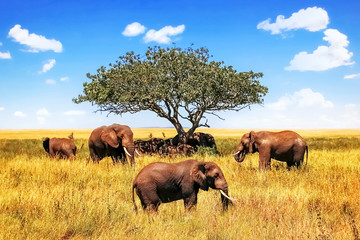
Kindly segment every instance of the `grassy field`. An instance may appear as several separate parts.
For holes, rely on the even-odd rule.
[[[104,159],[98,164],[87,163],[88,155],[87,139],[90,135],[91,129],[69,129],[65,130],[0,130],[0,239],[359,239],[360,215],[360,130],[301,130],[297,131],[305,138],[309,146],[309,161],[305,169],[286,171],[286,165],[276,161],[272,161],[272,171],[260,172],[258,168],[258,154],[249,155],[242,164],[238,164],[231,155],[240,139],[241,135],[249,130],[212,129],[200,130],[213,134],[222,157],[205,153],[193,155],[195,159],[216,162],[222,169],[229,185],[229,195],[239,200],[226,212],[221,211],[220,193],[214,190],[200,191],[197,208],[189,213],[184,211],[183,202],[179,201],[161,205],[158,214],[134,213],[131,198],[131,188],[134,177],[146,165],[155,161],[176,162],[188,159],[188,157],[162,158],[155,156],[144,156],[136,158],[136,166],[123,165],[113,166],[110,159]],[[73,131],[79,152],[75,161],[49,159],[42,147],[41,137],[66,137]],[[147,139],[150,134],[154,137],[171,137],[175,135],[175,131],[171,129],[133,129],[135,139]],[[136,195],[136,204],[140,208],[140,202]]]

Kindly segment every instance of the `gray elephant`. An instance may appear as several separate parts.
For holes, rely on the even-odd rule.
[[[125,125],[113,124],[109,126],[102,126],[93,130],[88,140],[90,155],[94,162],[98,162],[102,159],[107,156],[111,157],[114,164],[119,162],[126,163],[126,155],[128,155],[131,165],[135,165],[135,155],[134,157],[135,148],[133,138],[133,133],[129,127]]]
[[[247,153],[252,153],[259,152],[259,168],[262,170],[266,170],[271,168],[271,158],[281,161],[286,162],[289,170],[293,166],[297,167],[301,166],[304,160],[304,156],[306,151],[306,161],[308,158],[308,147],[304,139],[298,134],[296,132],[290,131],[272,132],[264,131],[256,132],[252,131],[243,135],[234,155],[235,160],[240,163],[244,160]]]
[[[142,207],[145,210],[157,211],[160,204],[183,199],[186,211],[197,205],[197,195],[200,189],[207,191],[209,187],[215,189],[220,190],[221,194],[221,200],[223,205],[223,209],[226,210],[229,204],[232,204],[231,198],[228,195],[228,186],[223,173],[217,164],[210,162],[201,162],[194,160],[188,160],[176,163],[154,162],[144,167],[135,178],[133,184],[132,197],[135,211],[137,211],[134,196],[134,188],[140,199]]]

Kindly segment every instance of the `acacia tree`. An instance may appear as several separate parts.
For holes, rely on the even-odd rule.
[[[95,75],[87,74],[91,82],[84,82],[83,94],[72,100],[76,103],[89,102],[98,106],[97,111],[119,114],[128,113],[136,113],[140,111],[147,110],[154,112],[160,117],[165,118],[170,121],[179,134],[181,141],[185,142],[192,133],[199,127],[209,127],[206,114],[218,116],[217,111],[232,110],[238,111],[251,105],[263,103],[263,97],[268,91],[267,87],[261,85],[258,79],[262,77],[263,73],[245,72],[238,72],[231,66],[224,66],[224,62],[209,61],[211,57],[207,48],[194,49],[190,47],[186,49],[174,48],[163,48],[156,46],[147,50],[144,57],[128,52],[113,64],[109,64],[110,68],[100,67]],[[180,121],[182,119],[189,121],[192,125],[186,133]]]

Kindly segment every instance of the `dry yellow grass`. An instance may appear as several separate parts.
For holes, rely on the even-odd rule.
[[[160,158],[156,156],[143,156],[136,159],[136,166],[133,168],[128,165],[113,166],[110,159],[104,159],[98,164],[87,163],[88,151],[86,143],[91,129],[67,129],[65,130],[0,130],[0,239],[245,239],[359,239],[360,215],[360,130],[297,130],[308,142],[310,151],[308,166],[304,169],[287,171],[284,164],[273,161],[271,171],[261,173],[258,169],[258,154],[249,155],[241,166],[229,155],[234,149],[243,133],[250,130],[210,129],[200,130],[213,134],[216,140],[219,150],[225,156],[203,155],[194,155],[195,159],[216,162],[222,169],[228,182],[230,195],[239,200],[226,212],[222,212],[219,193],[213,189],[208,192],[200,191],[196,211],[185,212],[181,201],[161,205],[158,214],[134,213],[131,198],[131,185],[134,178],[141,168],[154,161],[178,162],[187,159],[186,157],[168,158]],[[80,151],[76,160],[72,161],[58,160],[49,160],[41,146],[41,137],[67,137],[72,130],[78,146],[85,145]],[[155,137],[172,137],[176,132],[172,129],[133,129],[135,138],[147,139],[150,133]],[[136,205],[141,206],[136,196]]]
[[[74,137],[80,139],[89,137],[91,132],[94,129],[37,129],[29,130],[25,129],[15,130],[0,129],[0,139],[40,139],[46,136],[62,137],[66,137],[72,132],[76,133]],[[297,130],[293,130],[297,132],[304,137],[320,137],[324,136],[329,137],[345,137],[360,136],[360,129],[329,129],[323,130],[313,129],[305,130],[301,129]],[[134,133],[134,137],[139,139],[148,138],[151,133],[153,137],[159,137],[163,138],[165,133],[166,138],[172,137],[176,135],[176,130],[171,128],[132,128]],[[198,129],[198,131],[209,133],[217,137],[241,137],[245,133],[250,131],[250,129],[207,129]],[[263,129],[251,129],[255,131],[260,131]],[[266,129],[268,131],[280,131],[276,129],[272,130]]]

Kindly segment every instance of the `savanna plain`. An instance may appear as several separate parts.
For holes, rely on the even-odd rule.
[[[258,171],[258,153],[248,155],[242,164],[237,163],[231,155],[234,151],[242,135],[250,130],[242,129],[199,129],[214,136],[221,156],[204,149],[192,156],[163,157],[145,155],[136,158],[135,168],[128,165],[113,165],[110,158],[103,159],[98,165],[88,161],[89,157],[87,142],[91,129],[57,129],[52,130],[0,130],[0,239],[359,239],[360,215],[360,130],[296,130],[307,141],[309,148],[309,158],[306,168],[287,170],[286,164],[273,160],[271,171],[264,172]],[[132,181],[140,170],[153,161],[179,162],[190,158],[217,163],[222,170],[229,185],[229,195],[237,200],[226,212],[222,211],[219,191],[213,190],[199,192],[197,208],[193,211],[185,212],[182,200],[161,205],[158,213],[134,212],[131,193]],[[78,151],[76,159],[72,161],[50,159],[42,147],[42,137],[66,137],[73,131]],[[175,131],[171,129],[133,129],[135,139],[148,139],[150,134],[154,137],[174,137]],[[135,195],[136,205],[140,207],[140,200]]]

